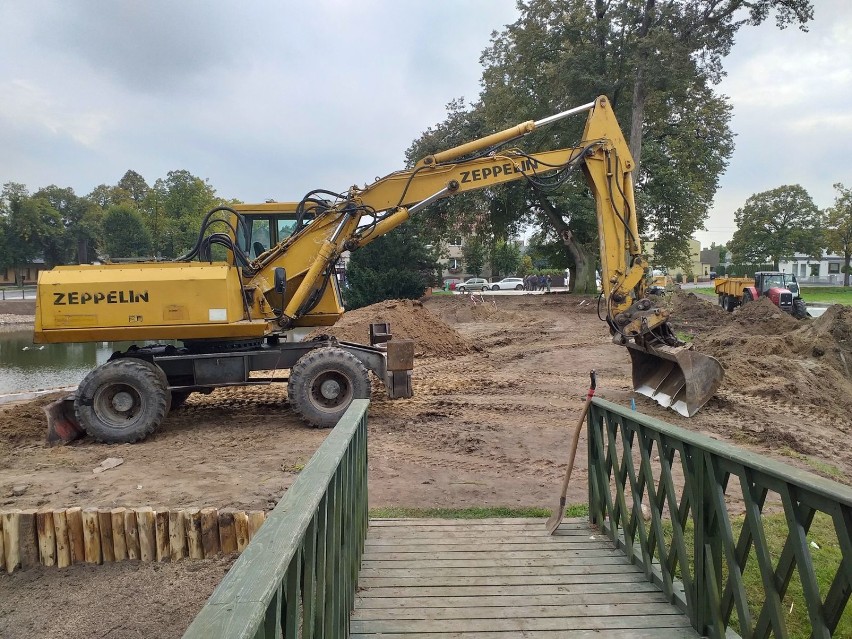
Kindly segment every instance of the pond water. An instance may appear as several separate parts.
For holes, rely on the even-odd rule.
[[[107,361],[113,351],[126,349],[129,343],[108,342],[34,345],[32,341],[33,331],[31,326],[23,327],[11,326],[0,329],[0,394],[4,394],[70,386],[78,384],[88,372],[98,365]]]

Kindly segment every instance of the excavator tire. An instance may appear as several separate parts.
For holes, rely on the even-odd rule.
[[[79,385],[74,402],[75,413],[79,423],[92,438],[105,443],[132,443],[143,439],[158,427],[169,410],[170,395],[164,373],[155,365],[137,358],[123,358],[110,361],[92,370]]]
[[[806,304],[801,298],[793,300],[793,315],[795,318],[800,320],[805,318],[808,316]]]
[[[314,427],[329,428],[335,426],[355,398],[370,398],[371,388],[368,371],[358,358],[343,349],[334,347],[323,347],[311,351],[301,357],[292,368],[288,384],[288,399],[293,410],[305,421]]]

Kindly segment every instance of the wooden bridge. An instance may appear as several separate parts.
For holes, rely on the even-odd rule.
[[[380,519],[367,519],[367,400],[357,400],[327,438],[187,630],[184,639],[233,638],[377,638],[388,639],[585,638],[790,637],[785,597],[792,582],[802,591],[811,637],[830,639],[839,627],[850,628],[848,604],[852,586],[852,489],[595,398],[589,412],[589,518],[565,521],[554,536],[547,535],[543,520],[517,519],[468,520]],[[817,516],[832,528],[837,561],[819,560],[820,583],[807,536]],[[770,548],[764,520],[781,514],[787,533],[780,547]],[[734,501],[746,515],[735,519],[729,512]],[[745,585],[756,578],[762,587],[756,590]]]
[[[543,519],[434,520],[424,519],[370,520],[350,630],[352,639],[431,637],[555,637],[574,638],[599,637],[625,638],[672,639],[699,637],[684,614],[667,601],[663,593],[604,536],[589,527],[588,521],[577,519],[564,522],[554,536],[549,536]]]

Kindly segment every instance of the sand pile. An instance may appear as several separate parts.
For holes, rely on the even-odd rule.
[[[765,298],[746,305],[731,315],[729,320],[696,335],[694,342],[696,350],[717,358],[727,372],[722,389],[766,399],[820,408],[835,416],[848,419],[852,408],[852,308],[833,306],[819,319],[799,321],[780,311]]]
[[[415,355],[422,357],[449,357],[465,354],[474,350],[473,345],[437,316],[423,307],[421,302],[410,300],[390,300],[347,312],[343,316],[334,326],[318,328],[304,339],[309,339],[322,334],[331,335],[342,341],[348,341],[369,344],[369,327],[370,323],[385,322],[390,323],[391,333],[397,338],[413,339],[415,343]]]
[[[521,317],[518,313],[500,308],[505,305],[505,300],[489,296],[478,296],[475,303],[467,296],[455,295],[453,296],[436,296],[429,298],[428,302],[430,311],[438,316],[443,321],[451,325],[482,321],[493,322],[515,322],[520,321]]]

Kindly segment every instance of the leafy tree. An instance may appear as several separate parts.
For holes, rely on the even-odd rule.
[[[142,176],[138,173],[129,169],[119,181],[117,187],[128,194],[137,207],[141,207],[150,188]]]
[[[143,215],[131,205],[127,204],[112,205],[103,216],[101,224],[101,242],[104,252],[111,258],[136,257],[149,255],[152,244],[151,235],[145,225]]]
[[[748,198],[744,206],[735,212],[735,220],[737,228],[729,245],[733,259],[737,264],[772,262],[776,270],[781,258],[801,252],[810,256],[819,254],[823,245],[820,212],[805,189],[799,185],[785,185],[769,191],[755,194]]]
[[[207,181],[197,177],[185,170],[169,171],[165,179],[158,179],[145,197],[142,207],[148,227],[153,238],[155,254],[173,258],[183,254],[195,244],[203,216],[221,201],[217,198],[214,190]]]
[[[44,256],[48,265],[53,265],[48,255],[54,253],[62,235],[62,222],[59,214],[45,198],[37,198],[30,196],[23,184],[7,183],[0,194],[0,214],[6,240],[3,261],[8,266],[16,269],[16,279],[20,279],[20,271],[29,263]]]
[[[852,261],[852,190],[848,189],[841,183],[835,183],[834,187],[838,193],[833,206],[826,211],[825,236],[828,250],[844,256],[844,286],[850,286],[850,261]]]
[[[487,247],[480,237],[476,236],[471,236],[466,239],[462,248],[462,254],[465,266],[465,271],[474,276],[479,277],[483,271],[487,257]]]
[[[90,202],[102,209],[108,208],[111,204],[115,204],[119,203],[119,198],[116,197],[115,188],[105,184],[100,184],[93,189],[86,197]]]
[[[412,221],[377,239],[357,251],[353,252],[347,268],[347,288],[343,291],[347,308],[353,309],[390,299],[416,299],[422,296],[426,287],[431,285],[439,268],[435,255],[428,249],[416,222]]]
[[[95,255],[95,240],[99,215],[96,211],[97,205],[87,198],[77,196],[72,188],[51,185],[38,190],[32,197],[46,200],[59,215],[61,227],[52,239],[51,243],[43,247],[45,260],[48,265],[89,262]]]
[[[501,239],[496,242],[494,247],[491,252],[491,264],[494,275],[498,276],[503,275],[507,276],[514,275],[518,272],[521,264],[521,252],[519,246],[514,242]]]

